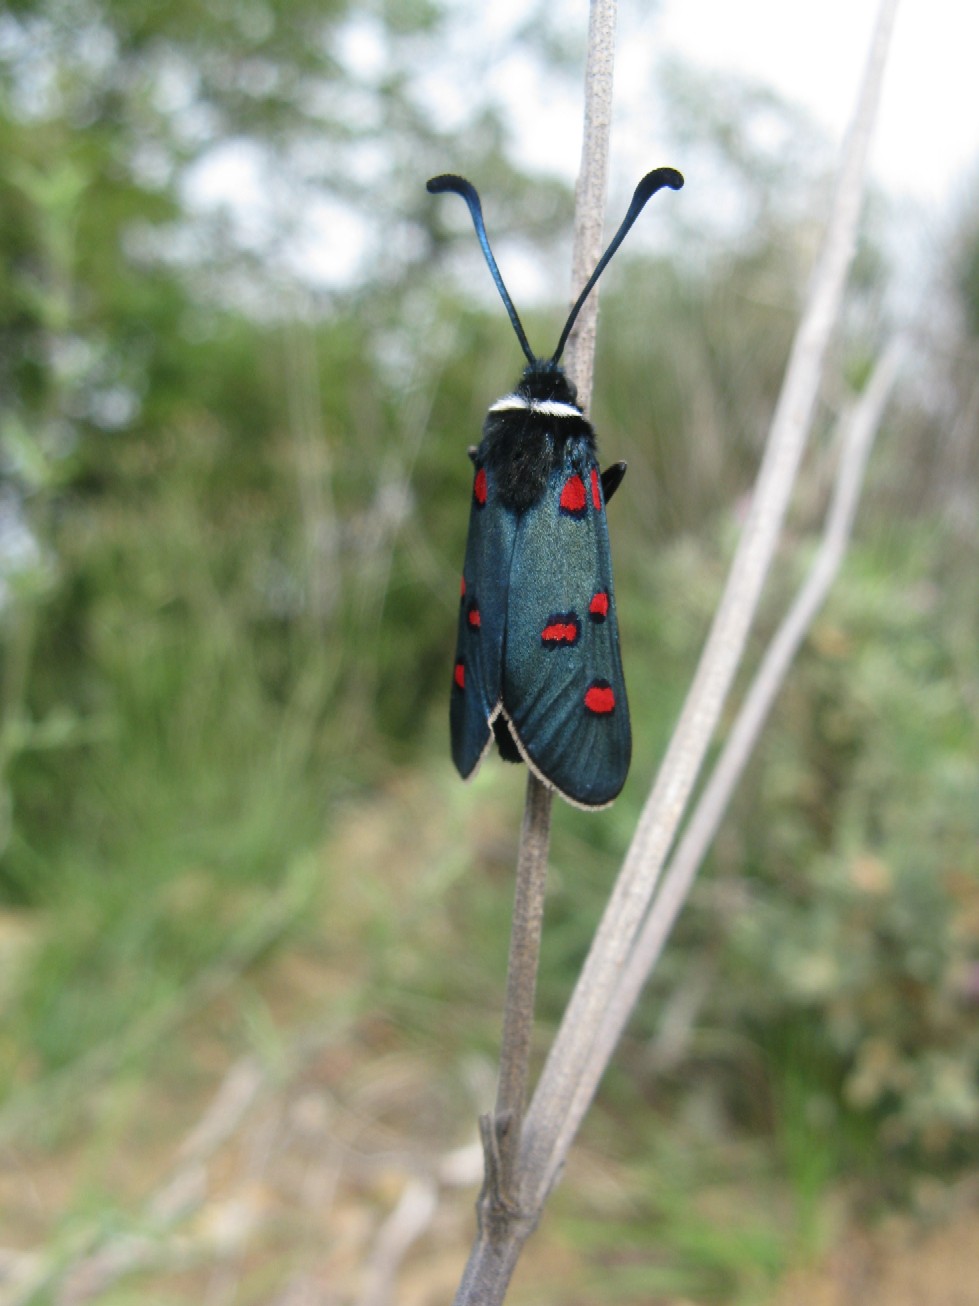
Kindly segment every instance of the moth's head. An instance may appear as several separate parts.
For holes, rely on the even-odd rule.
[[[561,365],[552,358],[543,359],[537,358],[527,364],[518,387],[518,392],[533,400],[551,400],[568,404],[577,405],[577,393],[576,388],[566,375]]]

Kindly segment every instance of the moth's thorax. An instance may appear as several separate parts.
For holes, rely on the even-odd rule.
[[[493,481],[504,507],[515,512],[525,512],[541,499],[552,471],[564,464],[576,471],[583,471],[586,463],[595,458],[595,438],[591,425],[577,406],[575,388],[558,365],[549,360],[537,360],[528,366],[514,391],[502,397],[490,406],[476,460],[493,474]]]

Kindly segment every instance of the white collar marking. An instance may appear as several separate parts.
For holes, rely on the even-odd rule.
[[[555,417],[582,417],[581,410],[574,405],[554,400],[529,400],[518,393],[512,393],[499,399],[492,404],[488,411],[492,413],[519,410],[526,410],[539,415]]]

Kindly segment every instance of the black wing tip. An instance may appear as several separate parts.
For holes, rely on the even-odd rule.
[[[505,716],[512,740],[520,757],[540,782],[570,805],[584,811],[595,812],[608,808],[621,793],[626,780],[631,759],[631,731],[629,737],[628,752],[621,776],[614,788],[596,796],[577,786],[577,792],[572,792],[572,786],[559,783],[539,765],[532,755],[511,718],[506,716],[505,709],[499,715]]]

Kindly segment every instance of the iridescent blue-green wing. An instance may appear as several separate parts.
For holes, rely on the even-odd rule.
[[[606,806],[624,785],[631,757],[631,734],[620,650],[602,478],[593,457],[576,457],[572,448],[564,462],[550,474],[546,492],[539,503],[519,518],[510,564],[502,681],[503,710],[522,755],[540,777],[573,804],[590,808]]]
[[[503,648],[505,631],[507,578],[516,532],[516,518],[497,501],[492,474],[476,460],[467,544],[461,581],[457,640],[450,704],[451,751],[455,765],[464,779],[472,776],[492,739],[492,722],[500,711]]]

